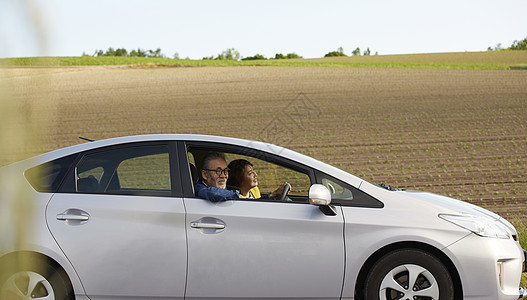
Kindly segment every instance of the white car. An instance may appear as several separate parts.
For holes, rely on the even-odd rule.
[[[525,296],[519,280],[525,269],[525,252],[519,244],[516,230],[509,222],[488,210],[457,200],[424,192],[406,191],[372,184],[338,169],[306,156],[271,144],[231,138],[200,135],[143,135],[88,142],[44,154],[0,168],[0,299],[373,299],[471,299],[484,300],[517,299]],[[203,156],[212,151],[224,153],[228,161],[238,158],[249,160],[258,173],[259,189],[263,195],[285,180],[293,186],[286,200],[240,199],[213,202],[196,197],[194,192]]]

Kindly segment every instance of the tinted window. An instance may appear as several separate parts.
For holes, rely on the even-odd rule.
[[[119,176],[121,189],[138,189],[161,190],[170,190],[170,180],[169,157],[167,153],[147,155],[125,160],[118,166],[116,172]]]
[[[170,162],[168,148],[165,144],[157,146],[140,146],[111,150],[85,155],[76,168],[76,188],[77,192],[88,193],[94,193],[136,195],[171,195]]]
[[[45,163],[27,170],[24,174],[26,178],[33,188],[39,192],[56,192],[67,173],[71,165],[74,161],[77,155],[72,155],[57,159],[53,161]]]

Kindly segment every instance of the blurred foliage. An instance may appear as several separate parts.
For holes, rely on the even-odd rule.
[[[303,57],[295,53],[290,53],[286,55],[285,55],[281,53],[277,53],[275,56],[275,59],[292,59],[301,58]]]
[[[488,47],[487,51],[495,51],[514,50],[527,50],[527,38],[524,39],[519,41],[517,40],[514,41],[511,46],[507,48],[503,48],[501,43],[496,44],[496,46],[492,47]]]
[[[111,47],[105,51],[101,50],[96,50],[93,56],[108,56],[131,57],[146,57],[163,58],[167,57],[161,53],[160,47],[155,50],[141,50],[143,49],[132,50],[128,53],[127,49],[121,48],[114,49]],[[84,52],[82,56],[87,56]]]
[[[249,57],[242,58],[242,60],[264,60],[268,59],[264,56],[260,54],[256,54],[256,55]]]
[[[335,57],[342,56],[346,56],[348,55],[344,54],[344,49],[341,47],[339,47],[337,51],[332,51],[326,54],[324,57]]]
[[[520,41],[516,40],[515,40],[509,49],[512,50],[527,50],[527,38],[524,39]]]

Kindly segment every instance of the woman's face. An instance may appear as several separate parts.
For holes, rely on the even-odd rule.
[[[246,165],[243,172],[243,175],[240,187],[244,187],[250,189],[258,185],[257,177],[257,173],[256,173],[251,165]]]

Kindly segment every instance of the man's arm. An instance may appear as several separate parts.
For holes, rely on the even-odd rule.
[[[219,202],[238,198],[238,193],[233,191],[215,187],[208,187],[201,183],[197,183],[195,187],[195,193],[197,197],[208,200],[212,202]]]

